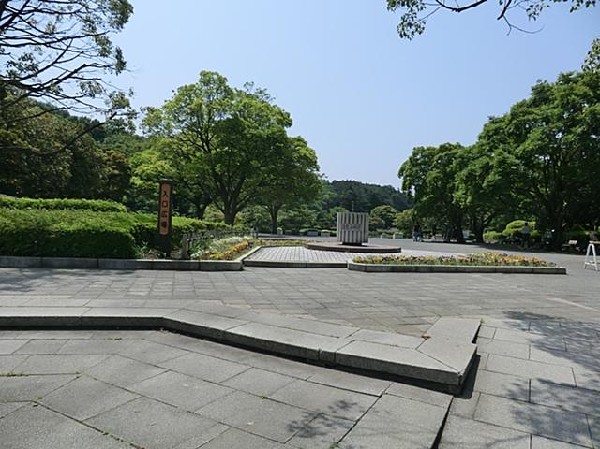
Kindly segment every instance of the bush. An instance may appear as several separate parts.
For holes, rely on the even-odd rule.
[[[115,258],[135,258],[140,247],[157,248],[157,219],[155,214],[118,212],[100,212],[89,210],[53,210],[33,209],[25,210],[0,208],[0,254],[20,256]],[[179,246],[183,233],[192,233],[207,230],[230,230],[232,227],[219,223],[211,223],[185,217],[173,217],[173,234],[172,239],[174,246]]]
[[[489,231],[484,233],[483,237],[485,242],[494,243],[502,241],[504,237],[503,233],[495,231]]]
[[[102,213],[87,211],[6,210],[0,210],[0,254],[22,256],[69,257],[82,257],[131,258],[136,257],[136,247],[134,239],[123,220],[112,220],[104,215],[128,215],[120,213]]]
[[[536,221],[519,220],[515,220],[515,221],[508,223],[505,228],[502,232],[502,235],[507,238],[513,239],[521,237],[521,230],[525,223],[529,223],[528,224],[531,230],[531,234],[530,235],[532,239],[539,238],[540,234],[536,227]]]
[[[124,205],[113,201],[103,200],[73,199],[52,199],[30,198],[21,198],[6,196],[0,196],[0,208],[16,209],[20,210],[29,209],[60,210],[84,210],[114,212],[126,212],[127,210]]]

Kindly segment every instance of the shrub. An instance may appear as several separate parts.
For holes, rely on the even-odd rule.
[[[508,223],[502,233],[503,236],[510,239],[521,238],[521,229],[527,221],[531,230],[531,238],[535,239],[535,238],[539,237],[539,232],[536,228],[536,224],[534,221],[520,220],[515,220],[515,221]]]
[[[137,256],[138,247],[157,248],[156,234],[157,224],[156,214],[117,212],[100,212],[89,210],[72,210],[14,209],[0,208],[0,254],[5,255],[24,256],[89,257],[132,258]],[[211,223],[185,217],[173,217],[173,246],[179,245],[183,234],[207,230],[228,230],[232,228],[221,223]]]
[[[124,205],[113,201],[103,200],[75,199],[61,199],[21,198],[6,196],[0,196],[0,208],[15,209],[21,210],[26,209],[63,210],[84,210],[114,212],[126,212],[127,210]]]
[[[120,213],[102,213],[87,211],[64,210],[60,211],[34,210],[5,210],[0,210],[0,254],[22,256],[87,257],[131,258],[136,256],[136,246],[133,238],[123,220],[116,219],[115,215],[128,215]]]
[[[489,231],[484,233],[483,237],[485,242],[495,243],[496,242],[502,241],[504,237],[502,233],[501,232],[493,231]]]

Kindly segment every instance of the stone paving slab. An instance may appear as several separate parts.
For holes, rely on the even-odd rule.
[[[73,339],[73,331],[0,331],[0,340],[7,341],[55,343],[62,340],[65,346],[88,342],[93,353],[80,355],[105,357],[105,362],[96,366],[84,367],[75,375],[52,374],[63,370],[60,358],[54,355],[56,364],[45,366],[43,375],[38,375],[36,366],[22,361],[19,376],[0,376],[0,447],[26,449],[67,448],[133,449],[142,447],[146,449],[311,449],[397,447],[431,449],[439,436],[452,396],[390,381],[383,381],[315,366],[310,367],[311,376],[297,377],[291,373],[301,373],[307,366],[299,362],[279,359],[271,366],[274,357],[226,347],[213,342],[161,331],[101,331],[86,339]],[[130,354],[139,355],[147,343],[169,347],[174,351],[170,362],[146,363],[111,353],[113,348],[103,343],[122,341]],[[286,375],[264,367],[277,368],[279,363],[298,367]],[[214,361],[237,369],[226,374]],[[211,370],[224,375],[204,378]],[[107,354],[95,354],[101,348],[107,348]],[[215,358],[200,352],[215,353]],[[45,356],[35,353],[27,357]]]
[[[510,447],[512,432],[530,439],[530,448],[552,449],[600,446],[600,425],[594,392],[600,392],[600,374],[589,356],[600,355],[600,277],[597,272],[583,269],[583,257],[570,254],[544,254],[540,257],[568,267],[569,276],[512,276],[477,274],[366,275],[346,270],[273,270],[254,268],[235,273],[145,271],[53,270],[19,268],[0,270],[0,308],[17,308],[16,316],[25,315],[25,308],[49,306],[49,313],[59,315],[74,308],[150,308],[170,310],[187,309],[244,321],[248,312],[268,312],[373,331],[409,334],[421,342],[423,334],[442,316],[484,319],[477,338],[478,353],[472,379],[467,378],[463,392],[452,400],[450,414],[439,447],[448,447],[452,416],[464,418],[464,430],[454,432],[453,447]],[[136,331],[142,341],[253,366],[223,382],[225,387],[239,379],[239,390],[268,397],[274,389],[248,391],[254,374],[271,373],[275,390],[300,378],[358,393],[380,395],[393,393],[384,380],[361,381],[362,376],[295,362],[270,355],[257,354],[176,334]],[[11,377],[1,376],[15,370],[32,355],[49,355],[61,342],[91,340],[95,349],[104,345],[92,342],[111,333],[121,339],[130,331],[90,330],[68,331],[0,331],[0,341],[19,340],[25,343],[12,354],[0,354],[0,382],[21,382],[54,378],[51,374]],[[156,347],[145,346],[149,349],[114,354],[94,368],[98,380],[122,388],[144,381],[129,383],[127,377],[141,368],[147,379],[169,370],[155,364],[168,361],[168,350],[160,349],[156,360],[147,356]],[[237,429],[229,429],[208,443],[199,434],[181,444],[195,449],[204,444],[235,448],[235,441],[246,440],[247,447],[322,447],[317,444],[299,444],[327,435],[328,424],[337,424],[336,418],[315,414],[314,426],[299,430],[293,439],[283,444]],[[474,420],[480,400],[485,395],[516,402],[506,421],[491,424]],[[549,436],[542,425],[545,420],[572,414],[588,426],[574,427],[584,445],[559,440],[560,435]],[[9,415],[40,395],[32,385],[20,383],[20,387],[1,391],[22,394],[22,402],[11,402],[9,408],[0,398],[0,416]],[[402,242],[402,246],[433,248],[440,252],[469,252],[485,248],[462,245]],[[42,396],[74,380],[74,375],[66,375],[54,383],[36,388]],[[482,437],[477,444],[468,439],[475,431]],[[300,434],[313,437],[297,440],[293,446],[289,445]],[[122,370],[128,375],[107,375]],[[553,400],[552,392],[565,401]],[[517,426],[526,422],[528,431]]]
[[[236,318],[198,311],[144,308],[57,308],[13,307],[0,310],[0,326],[7,328],[38,326],[67,329],[87,328],[91,327],[106,328],[122,327],[131,328],[165,328],[192,335],[337,367],[359,369],[379,375],[392,375],[414,380],[433,383],[433,387],[453,392],[459,391],[475,354],[475,345],[471,342],[478,329],[479,319],[443,318],[435,324],[423,339],[382,332],[362,331],[358,328],[342,325],[271,314],[263,316],[255,311],[241,315],[238,310],[231,311]],[[120,353],[122,349],[115,349],[114,353]],[[120,346],[118,342],[111,346]]]
[[[349,260],[355,257],[361,257],[370,255],[387,256],[399,255],[397,252],[381,253],[347,252],[321,251],[300,246],[290,246],[288,247],[264,247],[244,258],[244,265],[250,267],[285,268],[346,268]],[[440,255],[438,253],[427,251],[403,250],[401,254],[415,256],[436,255]]]
[[[477,339],[478,357],[462,392],[453,400],[440,443],[440,448],[486,447],[537,449],[558,449],[597,448],[600,431],[600,376],[596,358],[589,352],[600,345],[600,324],[591,322],[577,322],[569,320],[544,319],[484,319],[482,328],[484,336]],[[574,341],[568,330],[585,337],[583,344],[567,345],[566,341]]]

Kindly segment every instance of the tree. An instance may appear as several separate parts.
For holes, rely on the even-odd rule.
[[[507,221],[511,221],[519,211],[518,202],[515,198],[513,190],[515,168],[518,163],[509,148],[502,146],[498,140],[497,130],[501,130],[505,123],[500,119],[491,119],[485,127],[476,144],[466,148],[458,154],[456,181],[454,199],[463,207],[468,219],[470,228],[477,242],[482,243],[485,230],[494,220],[501,216],[509,217]]]
[[[226,78],[215,72],[202,71],[198,83],[185,85],[178,88],[173,97],[160,108],[147,108],[144,126],[147,133],[167,140],[175,156],[193,168],[218,208],[223,212],[226,224],[233,224],[237,213],[257,200],[261,191],[268,183],[270,173],[277,168],[277,162],[288,145],[287,129],[292,123],[288,113],[273,104],[272,99],[263,89],[254,89],[252,85],[247,85],[245,90],[235,89],[229,86]]]
[[[26,99],[41,99],[52,104],[52,109],[67,109],[74,111],[102,110],[112,116],[116,110],[127,106],[125,95],[121,92],[114,92],[103,78],[107,75],[117,75],[127,68],[121,49],[112,44],[111,35],[122,30],[134,10],[127,0],[0,0],[0,108],[5,110],[19,104]],[[14,118],[3,116],[1,124],[11,123]],[[98,99],[104,100],[106,104],[98,103]],[[42,110],[37,113],[44,113],[48,111]],[[31,118],[23,117],[18,120]]]
[[[592,72],[600,70],[600,37],[595,39],[594,39],[592,43],[591,48],[586,57],[582,66],[582,71],[590,71]]]
[[[157,201],[158,181],[162,179],[174,179],[175,171],[171,165],[161,153],[157,145],[152,145],[152,142],[148,142],[149,147],[130,156],[129,161],[132,167],[131,186],[131,191],[127,199],[127,206],[133,210],[144,211],[156,211]],[[173,199],[177,199],[180,195],[175,195]]]
[[[313,149],[309,148],[306,141],[300,137],[289,138],[287,149],[279,154],[275,166],[265,174],[268,178],[264,180],[264,186],[259,194],[259,203],[266,207],[271,218],[271,231],[273,235],[277,233],[279,211],[284,207],[291,208],[299,207],[304,203],[309,202],[317,197],[322,187],[317,156]]]
[[[129,183],[129,166],[124,156],[119,153],[101,148],[97,142],[88,135],[83,135],[75,142],[71,141],[70,136],[81,133],[84,125],[67,114],[54,112],[40,113],[44,106],[32,100],[25,100],[17,107],[11,108],[15,117],[30,116],[26,126],[14,126],[9,129],[0,127],[0,193],[19,196],[44,197],[68,197],[101,198],[122,200]],[[8,111],[0,111],[0,115],[4,114]]]
[[[455,196],[456,188],[456,176],[459,170],[458,158],[464,149],[460,144],[445,143],[438,147],[418,147],[414,148],[408,160],[399,168],[398,175],[402,182],[402,189],[414,199],[413,210],[417,219],[432,218],[437,225],[445,228],[447,238],[455,237],[459,243],[463,241],[462,227],[465,216],[465,209],[457,200]]]
[[[411,39],[416,36],[424,33],[428,18],[440,11],[447,11],[455,13],[461,13],[479,7],[489,0],[460,0],[456,1],[438,0],[387,0],[387,8],[391,11],[402,11],[397,29],[399,37]],[[525,14],[526,18],[532,21],[537,20],[545,8],[549,6],[549,2],[560,3],[567,1],[571,4],[570,12],[585,8],[590,8],[596,6],[596,0],[500,0],[498,6],[497,19],[505,22],[510,30],[515,29],[521,30],[511,19],[513,13]]]
[[[375,208],[370,211],[370,221],[376,222],[380,224],[379,228],[374,229],[389,229],[393,227],[398,211],[391,206],[387,205],[383,205]]]
[[[514,105],[508,114],[502,117],[503,126],[493,129],[494,146],[510,152],[513,168],[510,185],[514,196],[518,199],[520,209],[535,217],[539,228],[543,230],[553,229],[555,237],[554,247],[558,247],[562,242],[565,230],[575,224],[592,224],[598,220],[597,211],[600,206],[600,72],[562,73],[555,83],[539,82],[532,89],[531,97]],[[492,175],[499,176],[493,170]]]
[[[402,233],[404,237],[410,236],[413,228],[413,213],[412,209],[408,209],[403,211],[398,212],[394,221],[394,226]]]

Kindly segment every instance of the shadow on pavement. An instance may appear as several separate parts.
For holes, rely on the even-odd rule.
[[[136,272],[132,270],[111,270],[89,269],[64,269],[42,268],[8,268],[0,270],[0,294],[25,293],[36,290],[42,284],[56,282],[62,277],[67,277],[70,279],[73,277],[97,277],[102,274],[119,275],[124,276],[132,274]]]

